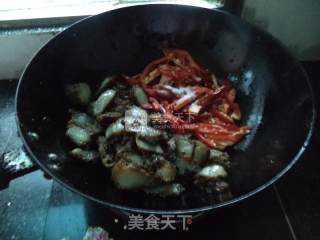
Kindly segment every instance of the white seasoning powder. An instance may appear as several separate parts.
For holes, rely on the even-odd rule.
[[[193,99],[196,95],[193,89],[189,87],[175,87],[168,85],[163,86],[168,89],[174,93],[183,96],[177,100],[177,104],[179,104],[189,99]]]
[[[200,112],[201,108],[200,104],[199,106],[197,102],[197,101],[193,103],[192,103],[189,108],[189,112],[194,114],[198,114]]]
[[[185,92],[183,96],[179,99],[178,99],[176,103],[179,105],[179,104],[184,102],[185,101],[189,99],[191,99],[195,98],[196,94],[195,93],[192,89],[188,88],[185,88]]]

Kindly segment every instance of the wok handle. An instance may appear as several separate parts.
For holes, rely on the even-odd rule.
[[[32,162],[31,161],[23,147],[22,147],[12,151],[4,153],[0,156],[0,191],[9,187],[10,181],[34,171],[40,168]]]

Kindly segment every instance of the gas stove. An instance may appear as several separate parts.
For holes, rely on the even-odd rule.
[[[320,163],[317,157],[320,152],[319,147],[319,125],[318,123],[311,143],[303,156],[288,174],[275,184],[262,192],[238,204],[213,212],[209,215],[199,217],[190,223],[187,230],[131,230],[127,229],[128,218],[119,215],[106,208],[89,201],[63,187],[46,176],[34,166],[24,152],[22,144],[17,134],[14,110],[14,98],[17,80],[0,80],[0,210],[0,240],[15,239],[77,240],[82,239],[88,227],[93,226],[98,226],[108,231],[112,239],[157,239],[182,237],[188,239],[194,239],[204,236],[213,239],[252,239],[257,240],[286,239],[320,239],[320,230],[318,226],[320,219],[320,195],[317,190],[320,186]],[[320,62],[305,62],[304,65],[310,77],[316,93],[320,94],[320,85],[317,81],[319,76]]]

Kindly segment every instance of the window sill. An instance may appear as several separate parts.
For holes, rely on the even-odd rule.
[[[205,0],[83,0],[78,2],[64,3],[47,5],[42,7],[36,4],[37,0],[28,0],[28,6],[16,7],[15,9],[12,5],[11,9],[8,7],[0,7],[0,27],[16,27],[28,25],[30,26],[47,23],[71,23],[84,17],[97,14],[119,8],[135,5],[162,3],[169,3],[189,5],[198,6],[208,8],[217,8],[223,6],[222,0],[214,0],[210,2]],[[55,0],[59,2],[59,0]]]
[[[84,7],[84,5],[71,7],[62,6],[46,11],[40,8],[34,9],[27,9],[13,10],[15,13],[8,11],[0,11],[0,52],[2,57],[0,59],[0,79],[8,79],[19,78],[23,70],[36,51],[55,35],[63,30],[73,23],[84,18],[84,17],[110,10],[127,6],[138,5],[144,3],[150,3],[150,1],[139,0],[134,3],[125,3],[121,3],[129,0],[110,1],[108,2],[100,0],[91,0],[97,2],[91,6]],[[154,1],[151,3],[173,3],[177,4],[182,3],[186,5],[195,5],[210,8],[222,7],[218,3],[214,2],[209,3],[203,0],[199,1],[189,0],[184,0],[176,1],[164,0],[162,1]],[[38,0],[30,0],[29,2]]]

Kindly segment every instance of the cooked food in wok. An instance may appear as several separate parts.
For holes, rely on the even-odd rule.
[[[105,77],[96,87],[89,82],[82,82],[68,85],[65,90],[71,105],[70,111],[70,119],[67,124],[66,135],[73,148],[68,152],[72,158],[89,163],[100,163],[111,171],[111,179],[118,188],[124,190],[142,190],[149,194],[163,197],[179,195],[188,187],[194,186],[211,194],[216,194],[229,191],[228,176],[230,157],[226,150],[241,140],[251,130],[246,126],[239,126],[238,122],[241,118],[240,106],[236,103],[236,90],[228,79],[220,79],[196,62],[187,51],[180,49],[163,49],[164,56],[149,63],[142,72],[133,76],[121,75]]]

